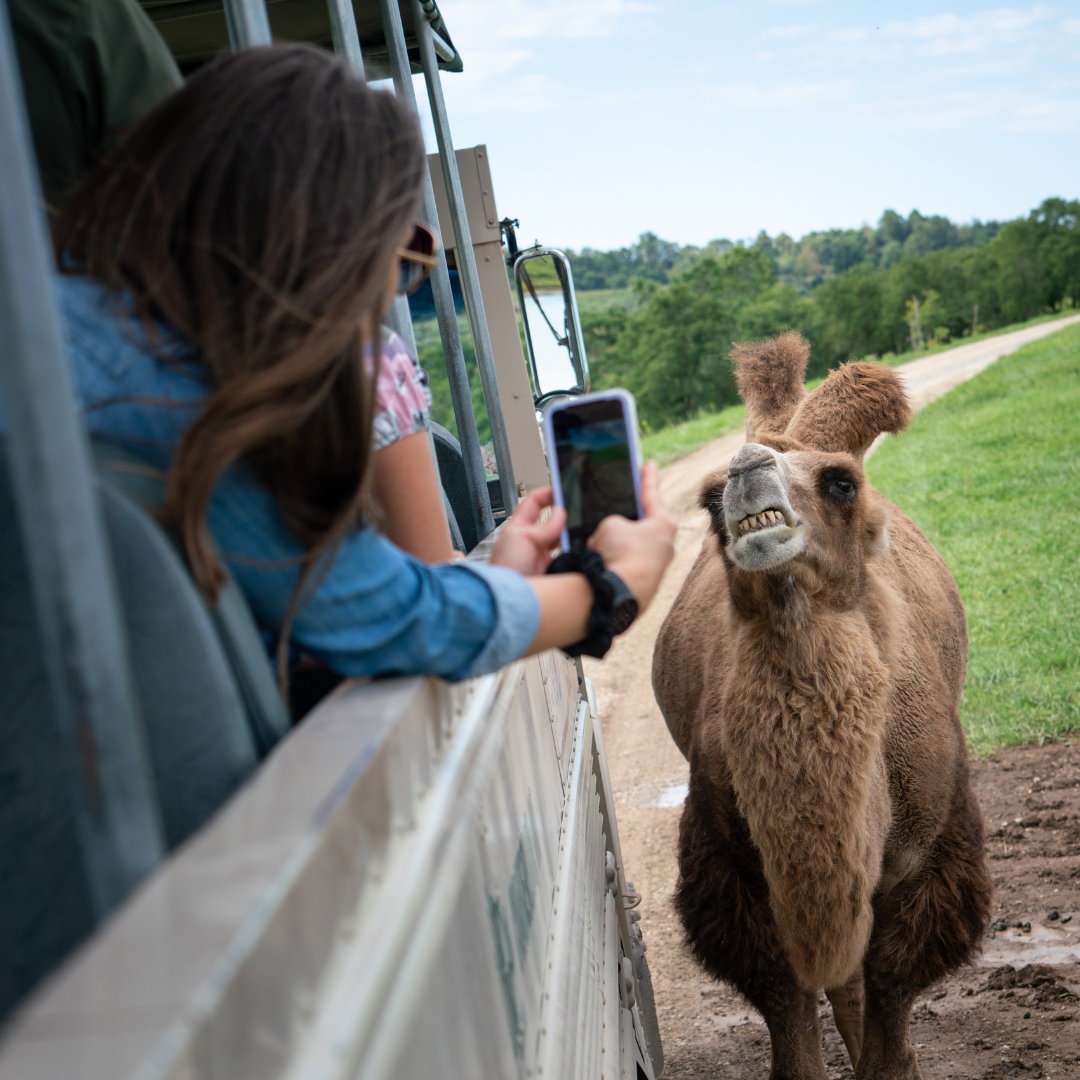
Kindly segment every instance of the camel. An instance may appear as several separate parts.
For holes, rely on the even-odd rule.
[[[914,997],[976,954],[988,920],[992,888],[985,861],[983,820],[973,792],[958,707],[967,661],[967,624],[958,590],[944,563],[915,524],[868,484],[861,461],[879,433],[902,431],[912,415],[902,383],[888,366],[863,362],[846,363],[809,395],[802,386],[810,346],[800,335],[791,333],[733,349],[737,383],[747,405],[747,442],[723,470],[706,478],[699,500],[712,519],[703,547],[658,635],[652,685],[671,735],[690,764],[689,792],[681,819],[676,907],[695,958],[713,976],[734,986],[764,1017],[771,1037],[772,1080],[826,1080],[818,1022],[818,993],[826,991],[858,1080],[899,1080],[920,1076],[908,1029]]]

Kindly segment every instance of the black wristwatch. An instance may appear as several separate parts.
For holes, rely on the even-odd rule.
[[[631,590],[619,576],[605,567],[601,555],[590,550],[563,553],[551,562],[547,574],[579,572],[587,578],[594,592],[594,602],[590,611],[586,637],[581,641],[562,650],[570,656],[586,655],[601,659],[611,647],[613,637],[625,631],[632,624],[638,613],[638,602]]]

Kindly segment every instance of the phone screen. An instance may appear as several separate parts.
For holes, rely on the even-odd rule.
[[[622,402],[615,398],[574,404],[554,412],[551,418],[571,550],[581,550],[602,519],[612,514],[620,514],[632,520],[639,519],[627,425]]]

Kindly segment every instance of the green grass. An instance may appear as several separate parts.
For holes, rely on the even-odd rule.
[[[1074,326],[1018,350],[920,412],[906,436],[885,442],[867,465],[873,484],[915,520],[942,555],[956,579],[967,610],[971,639],[970,662],[960,711],[971,747],[983,755],[1002,745],[1047,741],[1080,729],[1080,455],[1080,326]]]
[[[629,287],[620,289],[590,290],[575,292],[579,311],[592,313],[618,306],[632,308],[634,304],[633,290]]]

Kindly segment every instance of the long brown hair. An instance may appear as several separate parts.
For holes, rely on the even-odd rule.
[[[362,357],[366,345],[377,358],[379,321],[396,247],[418,208],[425,165],[423,145],[415,119],[391,94],[372,91],[340,60],[311,46],[286,45],[225,55],[205,67],[141,121],[75,191],[53,229],[59,265],[90,275],[126,301],[154,341],[154,320],[163,320],[196,346],[209,386],[205,408],[176,448],[168,478],[163,519],[180,533],[197,584],[212,602],[223,580],[206,522],[207,503],[223,470],[243,458],[273,495],[281,518],[307,551],[291,611],[311,570],[368,509],[374,376]]]

